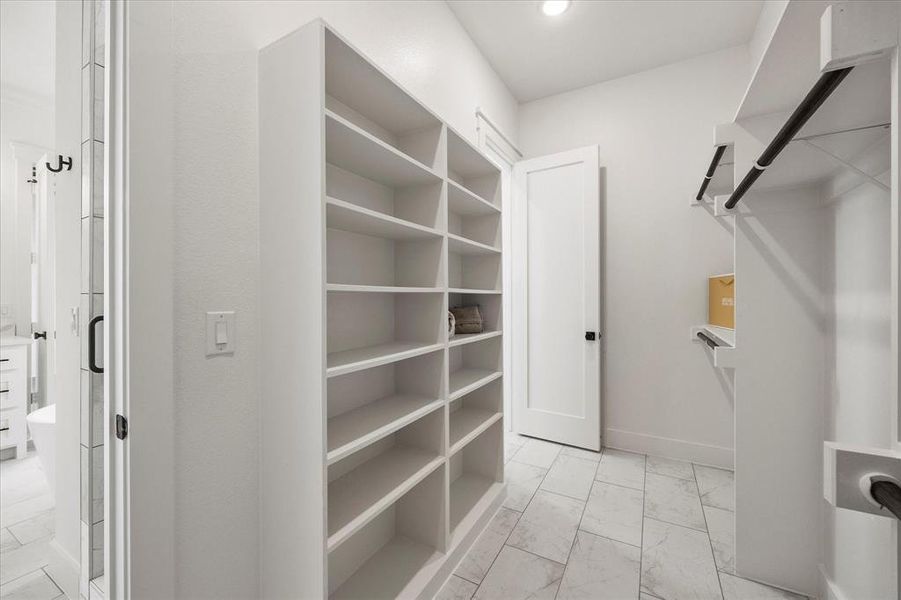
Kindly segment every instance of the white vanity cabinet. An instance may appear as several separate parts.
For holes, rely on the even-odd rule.
[[[32,340],[22,337],[0,338],[0,450],[16,448],[16,459],[25,457],[27,446],[27,430],[25,418],[27,410],[28,388],[28,351]]]

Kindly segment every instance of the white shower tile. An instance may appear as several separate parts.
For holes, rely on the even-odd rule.
[[[734,511],[734,477],[733,472],[717,468],[694,465],[694,468],[702,504],[715,507]]]
[[[696,485],[694,480],[679,479],[652,473],[648,473],[646,479],[644,516],[701,530],[707,530]]]
[[[642,546],[641,581],[641,591],[662,598],[673,599],[690,598],[700,600],[722,600],[717,573],[711,551],[708,536],[704,532],[647,518],[644,521],[644,529]]]
[[[640,567],[640,548],[579,531],[575,540],[557,596],[557,600],[621,600],[627,598],[636,598],[639,589]]]
[[[566,562],[576,532],[580,521],[585,503],[571,498],[538,490],[508,539],[507,544],[552,560],[562,563]]]
[[[550,469],[540,487],[545,490],[572,497],[581,500],[587,500],[597,468],[597,463],[577,457],[561,454],[557,458]]]
[[[605,482],[638,489],[644,489],[645,465],[645,455],[611,449],[605,449],[598,468],[595,478]]]
[[[475,594],[474,598],[480,600],[554,600],[564,572],[564,565],[506,545],[502,550]]]
[[[580,525],[580,529],[598,535],[636,546],[640,546],[642,531],[643,491],[596,481],[593,486]]]

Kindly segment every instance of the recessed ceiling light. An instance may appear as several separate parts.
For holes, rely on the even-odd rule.
[[[548,16],[558,16],[565,12],[570,7],[570,0],[546,0],[541,4],[541,9],[544,14]]]

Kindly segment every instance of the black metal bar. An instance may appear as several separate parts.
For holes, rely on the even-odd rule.
[[[716,147],[712,160],[703,180],[695,200],[701,201],[712,178],[726,149],[726,145],[721,145]]]
[[[798,106],[760,156],[755,164],[749,171],[730,196],[724,206],[728,209],[732,209],[764,171],[814,114],[854,67],[849,67],[824,73]]]
[[[97,366],[96,359],[96,332],[97,326],[103,319],[103,315],[92,318],[89,323],[88,330],[88,342],[89,350],[88,365],[91,371],[95,373],[102,374],[104,371],[102,367]]]
[[[712,349],[721,345],[718,342],[701,331],[698,331],[696,335],[703,341]]]
[[[871,496],[884,508],[888,509],[897,519],[901,520],[901,487],[890,481],[879,480],[871,483],[870,492]]]

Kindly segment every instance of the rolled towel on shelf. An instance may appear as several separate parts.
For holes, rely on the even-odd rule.
[[[468,334],[481,333],[483,330],[483,323],[478,304],[473,306],[454,307],[449,309],[455,320],[455,333],[462,334]]]

